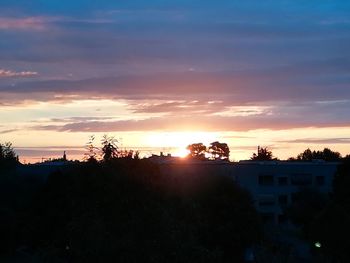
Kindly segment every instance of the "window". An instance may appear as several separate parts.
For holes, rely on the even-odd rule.
[[[278,180],[278,184],[281,185],[288,185],[288,178],[286,177],[279,177]]]
[[[275,202],[274,200],[270,200],[266,199],[267,200],[259,200],[259,206],[272,206],[276,203]]]
[[[275,205],[275,199],[273,195],[261,195],[259,196],[259,200],[258,202],[259,206],[271,206]]]
[[[263,223],[274,223],[274,213],[260,213]]]
[[[272,175],[259,175],[258,181],[259,179],[259,185],[274,185],[274,179]]]
[[[292,193],[291,196],[291,200],[293,204],[299,202],[300,200],[300,195],[297,193]]]
[[[285,214],[281,214],[279,215],[278,216],[278,222],[279,224],[283,224],[287,223],[288,219],[286,215]]]
[[[323,176],[316,176],[316,185],[319,186],[323,186],[325,183],[325,177]]]
[[[289,204],[288,203],[288,195],[279,195],[278,198],[278,204],[282,206],[285,205]]]
[[[292,174],[291,179],[291,184],[293,185],[300,186],[304,186],[311,185],[312,183],[312,175],[310,174],[302,173],[300,174]]]

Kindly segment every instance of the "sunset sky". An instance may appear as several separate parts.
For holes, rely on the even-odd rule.
[[[84,146],[90,135],[95,134],[98,142],[104,133],[115,136],[122,148],[140,149],[143,156],[161,151],[177,153],[189,143],[202,142],[206,144],[216,140],[229,143],[232,160],[248,159],[258,145],[269,147],[277,157],[282,159],[295,156],[307,148],[320,149],[327,147],[345,154],[350,153],[350,1],[332,0],[270,0],[224,1],[188,0],[108,1],[86,0],[0,0],[0,142],[11,141],[22,161],[38,161],[42,157],[60,156],[65,149],[70,158],[82,158]]]

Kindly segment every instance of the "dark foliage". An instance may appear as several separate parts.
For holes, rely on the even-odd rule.
[[[328,199],[327,195],[321,193],[315,190],[309,189],[303,189],[293,195],[293,203],[285,210],[288,216],[294,224],[307,228],[312,221],[319,212],[324,209],[327,203]]]
[[[199,159],[205,159],[205,154],[207,150],[207,147],[202,143],[196,143],[188,145],[186,149],[190,151],[189,156],[189,157]]]
[[[208,149],[210,154],[212,155],[212,159],[221,160],[229,160],[229,156],[230,152],[228,145],[225,143],[221,143],[217,141],[210,143],[209,149]]]
[[[334,181],[334,190],[333,197],[331,201],[322,212],[317,215],[310,225],[309,230],[309,237],[312,242],[318,241],[323,245],[317,252],[332,258],[333,262],[350,262],[350,215],[350,158],[344,158],[342,165],[340,165],[339,169]]]
[[[43,182],[39,176],[31,175],[22,176],[17,173],[17,167],[11,167],[9,168],[0,170],[0,262],[3,262],[1,255],[4,255],[14,253],[15,249],[24,245],[24,237],[26,236],[29,216],[33,198],[39,188],[43,186]]]
[[[191,177],[161,175],[158,166],[146,160],[138,160],[127,158],[118,158],[100,164],[91,162],[74,164],[64,170],[58,171],[50,175],[44,186],[37,184],[30,193],[21,193],[18,187],[26,188],[25,182],[13,187],[12,193],[19,195],[25,202],[16,208],[13,204],[9,206],[4,224],[8,229],[6,239],[11,239],[10,245],[1,249],[8,253],[18,253],[18,247],[24,247],[29,256],[34,257],[40,262],[240,262],[245,247],[257,241],[260,236],[260,227],[255,210],[248,194],[236,186],[231,179],[213,175],[200,175]]]
[[[95,136],[93,135],[89,137],[89,141],[87,142],[85,147],[86,151],[86,153],[84,155],[84,160],[90,163],[97,163],[97,153],[98,149],[94,144]]]
[[[102,154],[102,157],[105,162],[107,162],[113,159],[118,157],[118,148],[117,144],[118,142],[114,137],[110,137],[106,135],[104,135],[101,141],[102,146],[101,150]]]
[[[296,159],[296,160],[301,161],[311,161],[315,159],[318,159],[326,161],[340,161],[341,159],[341,155],[339,152],[335,152],[331,150],[328,148],[324,148],[324,150],[322,151],[311,151],[309,148],[304,151],[304,152],[299,154]]]
[[[274,158],[273,157],[272,151],[268,150],[268,148],[266,147],[258,147],[258,151],[256,155],[256,153],[253,153],[251,160],[258,161],[265,161],[276,160],[278,159]]]
[[[7,143],[0,143],[0,170],[6,168],[16,166],[14,165],[18,164],[18,159],[16,154],[10,142],[5,142]]]

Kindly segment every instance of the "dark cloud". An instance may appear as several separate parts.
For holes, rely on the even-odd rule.
[[[15,85],[0,85],[0,94],[31,94],[25,100],[36,100],[49,99],[57,99],[57,93],[63,98],[74,95],[74,99],[84,98],[120,98],[135,99],[139,98],[150,99],[161,98],[171,100],[188,98],[194,100],[200,99],[228,101],[233,104],[240,103],[270,101],[303,101],[345,99],[350,99],[350,90],[346,88],[349,83],[350,78],[344,78],[350,65],[349,60],[343,59],[335,59],[327,61],[311,62],[292,66],[273,68],[266,70],[256,70],[209,72],[195,72],[161,73],[141,76],[135,75],[130,75],[79,80],[57,80],[22,82]],[[327,85],[319,84],[320,80],[328,81]],[[21,98],[14,95],[14,99]],[[7,96],[3,96],[3,101]]]

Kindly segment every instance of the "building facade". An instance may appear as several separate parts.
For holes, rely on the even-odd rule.
[[[243,161],[235,163],[208,161],[174,161],[168,160],[160,164],[162,171],[170,175],[177,175],[186,177],[204,174],[222,175],[231,177],[239,185],[250,192],[257,210],[261,215],[265,222],[271,222],[281,224],[286,223],[287,219],[283,209],[291,204],[295,198],[295,194],[301,190],[306,189],[316,190],[321,193],[329,194],[332,190],[333,179],[338,167],[338,163],[334,162],[326,162],[319,160],[307,162],[269,161]]]

